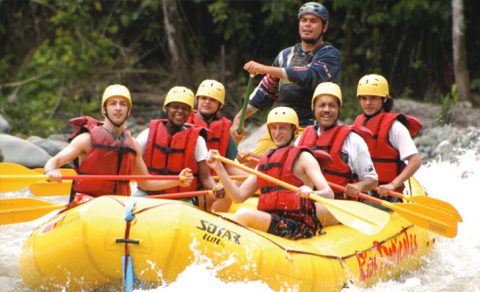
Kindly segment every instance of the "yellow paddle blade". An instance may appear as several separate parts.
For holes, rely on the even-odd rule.
[[[0,199],[0,224],[8,224],[24,222],[30,221],[38,218],[54,210],[58,209],[65,208],[65,205],[61,204],[56,204],[35,199],[31,198],[14,198],[12,199]]]
[[[40,175],[36,172],[25,167],[21,165],[13,163],[0,163],[0,192],[10,192],[17,191],[26,187],[35,182],[48,179],[48,176],[44,175]]]
[[[338,221],[347,226],[368,235],[373,235],[381,231],[390,220],[390,215],[386,212],[368,205],[353,201],[345,200],[337,200],[324,198],[313,194],[310,194],[309,198],[323,204]]]
[[[42,181],[34,183],[29,186],[29,189],[31,193],[37,196],[54,196],[69,195],[71,191],[72,180],[64,180],[60,183],[54,183],[46,181]],[[70,168],[60,168],[62,175],[75,175],[77,174],[75,170]],[[43,174],[43,168],[37,168],[33,171]]]
[[[36,196],[56,196],[69,195],[71,191],[72,181],[70,180],[65,180],[60,183],[50,182],[45,181],[37,182],[29,186],[29,189],[32,194]]]
[[[412,176],[405,184],[406,186],[405,191],[407,195],[403,197],[408,201],[414,202],[437,210],[443,212],[451,214],[458,222],[463,222],[463,219],[455,207],[449,203],[445,201],[428,196],[423,187],[420,183],[416,178]]]
[[[392,203],[381,200],[381,205],[391,209],[412,223],[428,230],[446,237],[452,238],[456,236],[457,232],[457,222],[453,216],[447,213],[439,212],[423,205],[404,203]]]
[[[463,222],[463,219],[456,209],[449,203],[432,197],[426,196],[414,196],[412,197],[405,197],[403,198],[407,200],[424,206],[435,210],[439,212],[448,214],[452,216],[457,222]]]

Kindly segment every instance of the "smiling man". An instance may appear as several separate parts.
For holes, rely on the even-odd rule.
[[[339,50],[323,39],[328,28],[329,22],[329,14],[327,10],[322,4],[315,2],[308,2],[301,6],[297,14],[300,43],[281,51],[274,60],[272,66],[264,65],[254,61],[248,61],[243,68],[252,75],[266,74],[251,96],[246,113],[246,119],[259,110],[269,109],[276,101],[277,105],[291,107],[298,113],[300,125],[299,135],[304,127],[313,124],[314,118],[310,108],[310,100],[316,86],[322,82],[329,81],[339,84],[341,79],[340,54]],[[275,145],[266,132],[252,151],[260,156]],[[238,143],[242,138],[237,132],[241,113],[239,112],[234,118],[231,130],[232,135]]]
[[[392,96],[390,95],[388,82],[382,75],[374,74],[369,74],[364,76],[359,80],[357,88],[357,94],[363,113],[356,117],[354,124],[364,126],[372,132],[375,138],[369,145],[369,150],[376,168],[379,174],[379,195],[393,202],[398,202],[400,199],[388,195],[388,192],[393,191],[402,192],[404,182],[410,178],[421,167],[421,159],[412,137],[414,137],[422,127],[421,122],[413,116],[390,112],[392,111],[394,101]]]
[[[178,175],[183,168],[189,168],[192,172],[194,176],[193,183],[188,187],[175,187],[164,190],[160,192],[149,192],[149,194],[172,193],[191,191],[195,191],[201,188],[206,189],[215,190],[215,184],[205,160],[208,149],[205,141],[206,133],[204,129],[186,123],[194,107],[194,96],[192,91],[185,87],[177,86],[170,89],[167,94],[163,105],[163,109],[167,115],[167,119],[155,119],[150,122],[149,128],[140,133],[137,139],[142,148],[144,160],[151,174],[174,175]],[[217,198],[211,194],[205,197],[193,197],[191,203],[205,210],[223,211],[227,211],[230,205],[230,200],[227,198]]]
[[[329,82],[325,82],[318,85],[313,95],[311,102],[311,107],[316,119],[315,125],[307,127],[299,139],[297,145],[302,146],[306,146],[314,150],[322,150],[328,152],[332,158],[332,162],[329,167],[323,168],[324,174],[328,181],[344,186],[346,190],[342,193],[335,193],[336,199],[354,197],[360,192],[365,191],[369,191],[374,188],[377,184],[378,177],[373,166],[373,163],[370,157],[367,143],[361,138],[372,139],[371,135],[368,130],[360,126],[355,127],[351,126],[338,125],[338,120],[342,103],[342,95],[340,87],[336,84]]]

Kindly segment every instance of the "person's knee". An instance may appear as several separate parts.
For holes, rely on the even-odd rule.
[[[237,222],[243,225],[247,225],[247,227],[252,220],[254,216],[250,209],[245,208],[241,208],[235,213],[234,220]]]

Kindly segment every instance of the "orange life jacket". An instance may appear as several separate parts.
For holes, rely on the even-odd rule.
[[[379,184],[388,184],[401,173],[405,166],[404,161],[400,159],[399,151],[393,147],[389,140],[389,132],[395,120],[397,120],[404,124],[409,131],[412,137],[416,136],[422,127],[420,120],[412,116],[400,114],[401,113],[389,113],[381,112],[367,120],[367,115],[363,114],[359,115],[355,120],[354,125],[359,125],[364,126],[372,132],[373,136],[372,140],[366,141],[376,170],[379,177]],[[397,188],[396,191],[401,192],[403,191],[403,185]]]
[[[150,121],[149,135],[143,158],[148,169],[152,175],[177,175],[185,168],[190,168],[194,177],[192,184],[188,187],[183,187],[177,186],[160,191],[148,192],[149,194],[170,193],[175,193],[182,192],[197,190],[198,165],[195,159],[195,153],[196,145],[199,135],[204,135],[204,129],[187,124],[184,124],[185,129],[178,132],[172,136],[169,132],[166,126],[167,119],[159,119]]]
[[[310,199],[300,198],[295,192],[288,190],[273,183],[258,177],[258,187],[261,192],[258,203],[257,208],[259,210],[280,215],[305,222],[307,225],[316,226],[316,217],[314,204]],[[295,176],[293,170],[294,164],[301,152],[306,151],[312,152],[306,147],[285,146],[280,148],[271,150],[261,157],[258,166],[258,171],[296,186],[299,187],[304,184],[299,178]]]
[[[215,120],[208,124],[202,119],[196,111],[193,111],[186,123],[189,123],[199,127],[206,128],[207,132],[206,144],[208,149],[214,149],[218,150],[221,156],[226,156],[228,146],[230,137],[230,129],[232,122],[228,119],[224,117],[218,120]]]
[[[101,175],[110,175],[114,174],[123,175],[130,175],[134,174],[136,163],[136,155],[134,139],[128,130],[124,129],[119,139],[114,138],[113,135],[101,126],[102,123],[88,116],[84,116],[70,120],[70,125],[79,128],[72,133],[70,140],[84,132],[89,132],[91,137],[92,148],[77,168],[78,174]],[[75,192],[96,196],[111,194],[129,196],[130,194],[130,181],[83,181],[77,180],[73,182],[72,188]]]
[[[357,174],[353,173],[347,162],[349,158],[341,151],[346,138],[352,131],[357,133],[363,137],[368,137],[369,133],[368,129],[342,125],[333,127],[321,133],[320,138],[317,134],[317,130],[315,126],[308,126],[303,132],[298,144],[300,146],[306,146],[313,150],[322,150],[330,154],[332,158],[332,162],[328,167],[324,167],[322,170],[327,181],[344,186],[350,183],[357,182],[358,178]],[[335,199],[344,199],[343,192],[335,192]]]

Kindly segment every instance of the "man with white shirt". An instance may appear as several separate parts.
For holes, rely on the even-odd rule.
[[[332,158],[332,163],[327,167],[322,169],[323,174],[329,182],[345,186],[344,192],[335,192],[335,199],[346,199],[350,197],[355,197],[360,192],[364,192],[372,190],[377,184],[378,177],[369,154],[368,146],[364,140],[371,138],[369,132],[365,128],[352,126],[338,125],[337,123],[339,116],[342,103],[342,95],[340,87],[336,84],[331,82],[323,82],[317,86],[311,101],[311,107],[316,119],[315,125],[309,126],[306,128],[297,142],[297,146],[305,146],[309,147],[313,150],[321,150],[330,154]]]
[[[422,126],[419,120],[414,117],[397,113],[391,113],[393,106],[393,99],[389,94],[389,88],[387,80],[383,76],[376,74],[370,74],[362,77],[359,81],[357,88],[357,93],[363,113],[358,116],[353,124],[365,126],[374,134],[374,139],[368,143],[370,153],[376,169],[379,175],[379,194],[391,201],[398,201],[398,198],[388,196],[389,191],[403,192],[403,183],[413,175],[421,167],[421,159],[412,137],[416,135]]]
[[[143,153],[143,158],[150,173],[160,175],[178,175],[183,168],[188,167],[192,172],[195,178],[190,187],[176,187],[167,189],[160,192],[149,192],[149,194],[168,193],[174,193],[190,191],[195,191],[202,188],[215,190],[215,184],[205,160],[208,152],[205,140],[206,133],[204,129],[199,127],[194,127],[186,122],[193,109],[194,103],[194,94],[190,89],[183,87],[177,86],[170,89],[164,101],[163,109],[167,115],[167,119],[156,119],[151,121],[149,129],[144,130],[137,138]],[[230,205],[230,200],[227,198],[217,198],[211,194],[205,197],[194,197],[192,201],[193,204],[205,210],[227,211]]]

